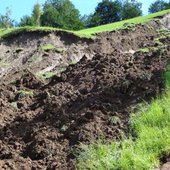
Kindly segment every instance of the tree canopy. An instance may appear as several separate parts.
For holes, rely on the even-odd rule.
[[[163,0],[156,0],[155,2],[151,4],[148,11],[150,12],[148,13],[153,13],[168,9],[170,9],[170,2],[168,3]]]
[[[89,16],[87,24],[87,27],[92,27],[96,26],[110,23],[118,21],[125,19],[129,19],[134,17],[141,16],[142,14],[142,9],[141,11],[142,5],[142,4],[134,0],[131,1],[127,0],[113,0],[115,1],[109,0],[103,0],[102,2],[98,3],[94,13],[90,15]]]
[[[8,8],[6,8],[6,10],[5,14],[2,15],[1,13],[0,18],[0,28],[9,28],[13,26],[14,25],[14,21],[10,18],[11,14],[11,10]]]
[[[128,2],[130,1],[125,1],[122,5],[122,20],[133,18],[139,16],[143,15],[142,14],[142,9],[141,11],[142,5],[143,4],[135,1]]]
[[[83,28],[83,23],[81,20],[80,14],[78,8],[77,10],[73,4],[72,4],[70,0],[47,0],[45,4],[43,9],[43,13],[41,17],[41,22],[42,26],[49,26],[61,28],[66,29],[77,30]]]

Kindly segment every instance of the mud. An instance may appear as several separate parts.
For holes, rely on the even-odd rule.
[[[164,83],[163,74],[170,58],[169,43],[169,37],[161,38],[161,49],[154,40],[159,34],[154,28],[147,25],[139,25],[132,30],[125,29],[120,31],[101,34],[94,40],[76,38],[72,35],[66,35],[62,33],[26,33],[22,35],[18,35],[1,41],[1,53],[6,57],[2,59],[4,63],[12,63],[12,67],[6,68],[1,72],[0,103],[0,168],[8,170],[10,169],[17,170],[30,170],[45,169],[49,170],[58,169],[75,169],[75,165],[76,161],[74,153],[80,148],[80,143],[88,144],[104,137],[109,142],[114,139],[119,139],[129,132],[129,115],[132,109],[138,110],[137,104],[144,100],[149,101],[157,95],[161,94],[164,90]],[[44,52],[38,50],[42,45],[48,43],[67,49],[66,53],[61,53],[51,50]],[[36,73],[50,67],[55,74],[52,78],[46,81],[39,78]],[[41,61],[36,62],[29,59],[35,54],[42,57]],[[150,51],[146,53],[138,48],[150,47]],[[65,71],[59,74],[59,70],[62,66],[67,67]],[[77,64],[69,64],[71,59],[76,59]]]

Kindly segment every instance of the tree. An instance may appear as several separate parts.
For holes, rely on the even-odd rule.
[[[41,9],[41,5],[37,2],[34,6],[32,13],[32,18],[34,27],[35,26],[40,26],[40,20],[42,13]]]
[[[6,9],[6,13],[4,15],[0,15],[0,28],[9,28],[13,26],[14,21],[10,18],[11,14],[11,10],[7,7]]]
[[[47,0],[44,6],[43,13],[41,17],[41,22],[43,26],[50,26],[65,29],[78,30],[82,28],[83,28],[83,22],[81,21],[80,14],[79,12],[71,2],[70,0]]]
[[[141,11],[142,4],[137,2],[136,0],[131,0],[131,2],[128,1],[130,0],[113,0],[115,1],[109,0],[103,0],[102,2],[98,4],[95,10],[94,14],[89,15],[88,19],[87,20],[87,27],[92,27],[105,24],[111,23],[122,20],[127,19],[128,19],[142,15],[142,9]]]
[[[32,17],[31,17],[27,15],[26,15],[22,17],[20,22],[19,25],[19,26],[23,26],[21,27],[26,26],[33,26],[33,21]]]
[[[20,22],[19,25],[20,26],[40,26],[41,24],[41,23],[40,19],[42,14],[41,5],[37,2],[34,6],[32,11],[32,15],[30,16],[26,15],[22,17]]]
[[[148,9],[149,13],[153,13],[168,9],[170,8],[170,2],[168,3],[163,0],[158,0],[156,1],[150,5],[149,10]]]
[[[142,10],[141,7],[142,9],[142,4],[137,2],[134,0],[130,2],[127,0],[121,5],[123,6],[122,9],[122,20],[133,18],[139,16],[143,15],[142,14]]]
[[[98,3],[98,4],[93,15],[90,16],[90,22],[89,27],[90,27],[106,24],[121,20],[121,10],[122,6],[121,5],[121,1],[119,0],[112,1],[110,0],[103,0],[102,2]]]

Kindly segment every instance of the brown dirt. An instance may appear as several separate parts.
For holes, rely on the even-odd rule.
[[[152,40],[159,35],[153,28],[147,26],[139,25],[133,30],[124,30],[117,32],[105,33],[98,35],[97,39],[93,40],[81,39],[60,33],[29,33],[9,38],[1,41],[1,53],[7,57],[2,60],[7,63],[13,63],[13,67],[8,68],[1,73],[6,76],[1,77],[0,98],[0,169],[25,170],[30,170],[45,169],[49,170],[58,169],[75,169],[75,161],[74,152],[78,148],[80,143],[88,143],[97,139],[104,138],[108,140],[117,139],[128,132],[129,116],[132,107],[136,107],[136,104],[144,100],[149,100],[163,91],[164,87],[163,74],[170,58],[169,43],[170,39],[161,39],[164,44],[164,49],[152,50],[148,53],[136,51],[138,48],[149,47],[157,47],[157,44]],[[60,56],[64,66],[68,65],[71,56],[79,61],[77,64],[68,66],[65,72],[60,76],[57,74],[47,82],[41,80],[35,76],[35,72],[45,69],[55,63],[57,65],[51,70],[57,73],[59,67],[61,68],[59,60],[54,58]],[[49,51],[47,56],[37,63],[29,60],[34,54],[43,56],[44,52],[37,50],[40,45],[50,43],[58,47],[67,48],[67,53],[58,53],[53,51]],[[12,51],[20,46],[20,52],[15,55]],[[27,55],[28,58],[23,61]]]

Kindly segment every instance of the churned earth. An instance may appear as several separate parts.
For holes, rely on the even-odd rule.
[[[30,32],[20,33],[0,40],[0,137],[0,169],[13,170],[30,170],[45,169],[49,170],[60,169],[75,169],[76,161],[74,153],[80,148],[80,143],[87,144],[101,138],[105,138],[108,142],[119,138],[128,133],[129,118],[132,108],[138,110],[138,103],[144,100],[148,101],[165,90],[164,83],[163,74],[170,59],[170,48],[169,25],[164,22],[165,17],[160,19],[161,23],[156,20],[144,25],[140,24],[134,27],[129,27],[119,31],[108,32],[98,34],[94,39],[86,38],[80,38],[70,33],[60,31],[56,32]],[[163,160],[167,163],[161,169],[169,164],[167,155]]]

